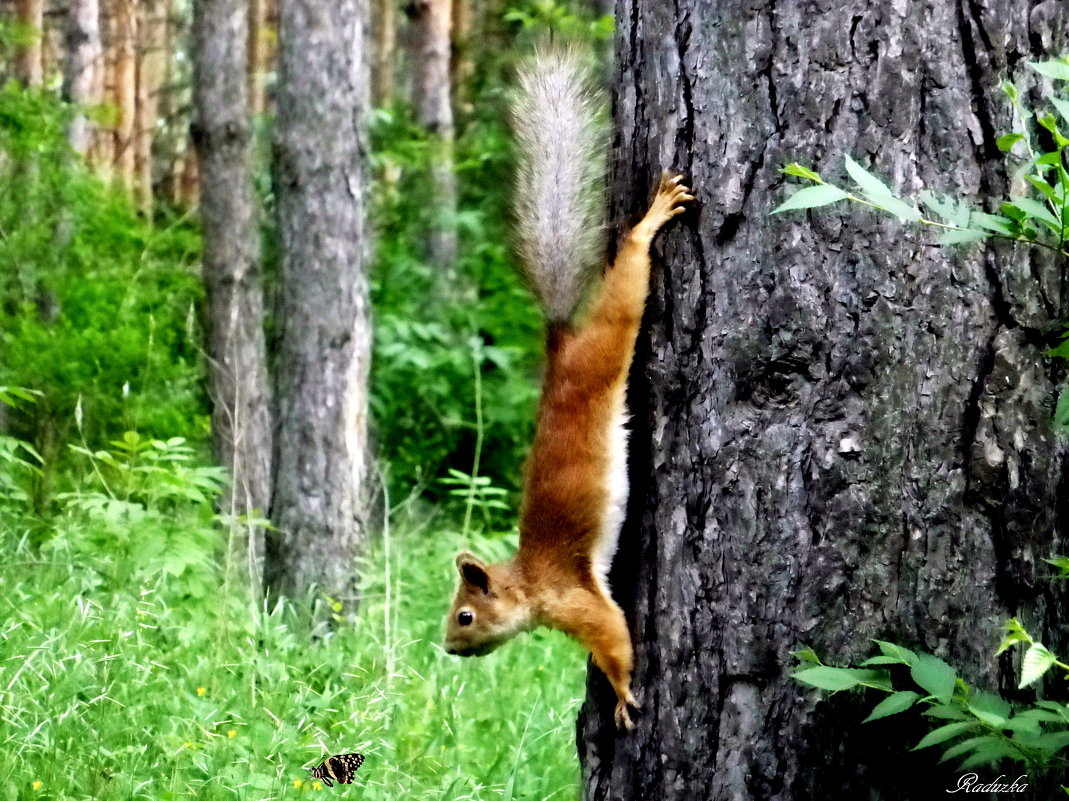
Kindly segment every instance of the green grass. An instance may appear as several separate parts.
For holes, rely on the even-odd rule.
[[[225,538],[200,502],[173,503],[158,510],[133,498],[104,504],[105,494],[88,492],[70,501],[45,537],[12,515],[0,515],[0,799],[269,799],[326,798],[330,792],[366,799],[572,799],[577,797],[578,772],[574,749],[574,719],[584,688],[585,660],[579,647],[555,633],[535,632],[478,661],[445,656],[439,644],[454,581],[452,557],[463,544],[491,557],[509,547],[500,537],[467,542],[429,522],[396,524],[392,536],[379,540],[366,560],[363,602],[354,625],[313,628],[302,608],[256,609],[218,565]],[[307,768],[329,753],[359,751],[368,757],[353,787],[326,788],[308,780]]]

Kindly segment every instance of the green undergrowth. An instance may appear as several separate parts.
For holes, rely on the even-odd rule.
[[[584,688],[585,661],[577,646],[556,633],[532,633],[482,660],[463,660],[445,655],[439,644],[453,582],[452,556],[462,544],[457,534],[441,533],[435,520],[415,521],[405,514],[365,559],[363,599],[356,621],[331,629],[312,627],[306,605],[283,605],[267,611],[250,602],[222,566],[228,543],[206,500],[115,498],[87,491],[67,502],[48,541],[37,547],[8,507],[0,513],[0,801],[60,799],[290,799],[359,793],[361,799],[572,799],[578,795],[573,723]],[[308,778],[307,770],[326,754],[357,751],[368,757],[353,787],[326,788]],[[491,556],[509,544],[498,537],[468,544]]]

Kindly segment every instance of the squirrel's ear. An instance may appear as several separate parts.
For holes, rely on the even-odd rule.
[[[472,554],[468,552],[463,552],[456,557],[456,564],[463,580],[467,584],[480,589],[484,594],[489,592],[490,579],[484,563]]]

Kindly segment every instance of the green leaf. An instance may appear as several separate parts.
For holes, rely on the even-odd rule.
[[[960,756],[976,748],[983,743],[994,741],[1000,741],[998,737],[990,734],[985,734],[966,739],[948,748],[939,759],[939,762],[945,762]]]
[[[961,229],[959,230],[947,230],[938,237],[937,243],[941,245],[948,245],[959,244],[977,241],[987,238],[990,234],[983,231],[979,231],[974,229]]]
[[[1056,194],[1054,188],[1045,181],[1038,177],[1033,175],[1026,175],[1025,178],[1033,187],[1049,198],[1056,199]]]
[[[1045,62],[1030,62],[1029,65],[1033,70],[1046,77],[1058,80],[1069,80],[1069,63],[1062,61],[1047,61]]]
[[[970,219],[972,223],[988,230],[1008,236],[1015,236],[1012,220],[1006,218],[999,215],[993,215],[980,212],[974,212]]]
[[[871,657],[859,663],[862,667],[874,665],[908,664],[898,657],[882,656],[877,656]]]
[[[1061,577],[1069,577],[1069,557],[1062,556],[1042,560],[1057,568]],[[1062,395],[1059,399],[1059,403],[1062,397],[1066,394],[1063,389]]]
[[[976,730],[978,724],[973,721],[965,721],[948,724],[935,729],[927,734],[912,750],[918,750],[950,740],[966,732]]]
[[[921,203],[944,219],[960,228],[968,227],[970,215],[970,211],[967,205],[959,199],[951,198],[947,200],[942,200],[929,191],[924,189],[918,197]]]
[[[883,656],[893,658],[899,663],[908,665],[913,663],[916,658],[916,654],[911,650],[897,644],[885,641],[878,640],[874,640],[881,652]]]
[[[866,681],[878,681],[882,676],[876,671],[824,666],[818,666],[812,668],[801,670],[790,675],[797,680],[825,690],[834,692],[850,689],[860,685]]]
[[[1019,94],[1015,85],[1009,81],[1004,81],[1001,87],[1004,93],[1010,98],[1012,102],[1016,103]]]
[[[961,704],[956,703],[935,705],[930,707],[922,713],[927,716],[941,719],[956,720],[970,720],[968,716]]]
[[[799,650],[791,652],[791,655],[798,659],[801,662],[816,665],[821,665],[822,663],[819,657],[811,647],[805,647]]]
[[[1000,654],[1014,645],[1021,643],[1032,643],[1032,638],[1019,622],[1017,618],[1012,618],[1004,624],[1004,628],[1007,632],[998,649],[996,655]]]
[[[1022,689],[1042,677],[1056,661],[1054,655],[1044,646],[1040,643],[1033,643],[1025,653],[1022,662],[1022,674],[1019,689]]]
[[[1047,114],[1037,120],[1040,125],[1048,130],[1053,135],[1056,145],[1060,149],[1069,144],[1069,139],[1067,139],[1061,134],[1053,115]]]
[[[918,693],[910,691],[900,691],[889,696],[877,705],[863,722],[868,722],[903,712],[913,706],[920,697]]]
[[[922,653],[918,655],[911,668],[911,676],[918,685],[941,702],[945,704],[951,701],[957,680],[956,672],[946,662],[931,654]]]
[[[781,169],[781,173],[810,180],[819,183],[823,183],[822,178],[814,171],[797,163],[791,163],[786,165]]]
[[[966,769],[982,765],[993,765],[1005,758],[1020,759],[1020,753],[1005,741],[992,738],[989,742],[981,744],[976,748],[973,755],[961,763],[960,768]]]
[[[1020,133],[1011,133],[1000,136],[996,140],[996,146],[1002,151],[1007,153],[1011,151],[1014,145],[1018,142],[1024,139],[1024,135]]]
[[[1062,715],[1050,710],[1038,708],[1032,708],[1021,711],[1014,719],[1022,718],[1042,722],[1048,722],[1062,724],[1066,724],[1066,718]]]
[[[832,185],[824,184],[816,186],[807,187],[800,189],[774,210],[772,214],[793,210],[812,208],[827,205],[847,198],[848,194],[842,190]]]
[[[1069,102],[1053,96],[1050,101],[1055,107],[1067,123],[1069,123]]]
[[[968,701],[968,708],[974,714],[982,713],[987,716],[986,722],[997,726],[1009,719],[1012,714],[1012,707],[1006,699],[994,693],[983,691],[978,691],[970,694]],[[993,722],[997,719],[998,723]]]
[[[1016,206],[1023,212],[1043,222],[1056,232],[1062,230],[1057,217],[1054,216],[1048,206],[1038,201],[1031,198],[1010,198],[1012,205]]]
[[[1035,163],[1038,165],[1051,166],[1061,166],[1062,157],[1060,152],[1055,151],[1053,152],[1045,153],[1035,159]]]
[[[920,219],[921,215],[914,207],[895,196],[889,187],[854,161],[849,155],[844,155],[844,161],[847,172],[861,190],[866,199],[881,209],[900,218],[914,221]]]

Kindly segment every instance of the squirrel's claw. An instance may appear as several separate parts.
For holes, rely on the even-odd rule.
[[[617,728],[622,728],[628,731],[632,731],[635,727],[630,717],[628,708],[629,706],[638,709],[639,705],[629,690],[625,697],[619,700],[615,708],[614,717]]]

